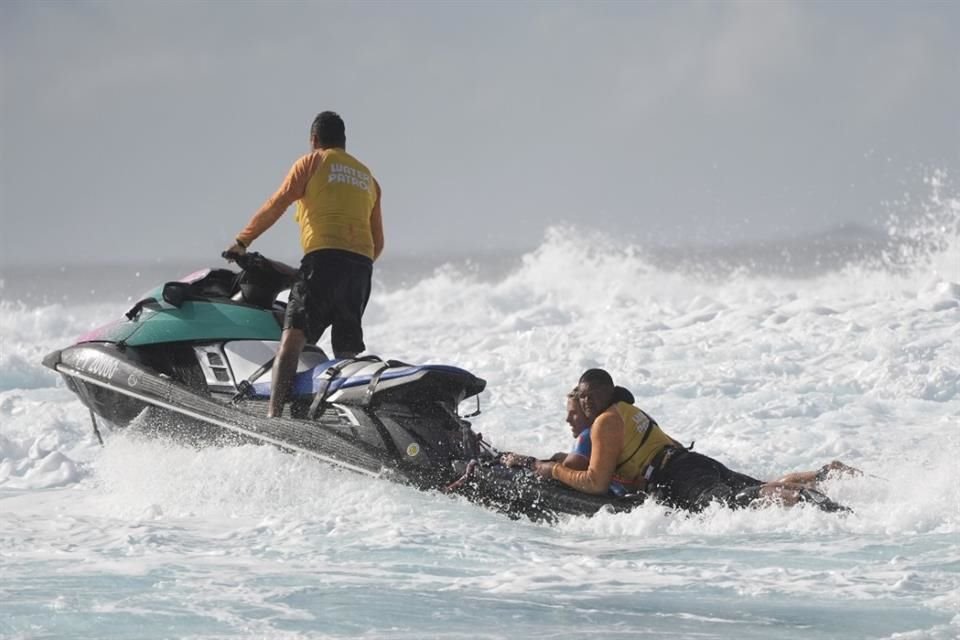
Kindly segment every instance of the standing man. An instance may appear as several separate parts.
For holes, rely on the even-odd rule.
[[[382,252],[384,243],[381,210],[381,189],[366,166],[345,151],[346,141],[344,122],[336,112],[324,111],[313,120],[310,133],[311,152],[297,160],[279,190],[261,207],[227,250],[231,254],[243,254],[253,241],[273,225],[292,203],[297,202],[295,218],[300,227],[300,240],[304,255],[297,279],[291,290],[278,354],[273,365],[269,417],[280,416],[304,344],[318,341],[326,328],[332,326],[332,347],[336,358],[350,358],[365,350],[361,321],[370,294],[372,265]]]

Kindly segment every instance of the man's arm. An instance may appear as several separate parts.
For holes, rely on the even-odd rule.
[[[592,494],[603,494],[607,492],[616,467],[617,460],[623,447],[623,423],[618,414],[607,412],[598,417],[594,423],[591,432],[591,454],[589,463],[585,470],[575,470],[560,464],[554,464],[551,473],[552,477],[575,489]]]
[[[377,195],[375,203],[371,213],[370,222],[374,248],[374,254],[373,259],[376,260],[382,253],[384,246],[384,238],[382,222],[381,201],[381,189],[379,183],[373,180],[376,187]]]
[[[564,455],[558,462],[565,467],[580,471],[588,469],[589,465],[589,459],[581,454],[572,452]]]
[[[237,242],[246,248],[280,218],[289,206],[304,196],[309,179],[322,159],[322,153],[315,152],[306,155],[301,158],[293,165],[281,186],[252,217],[247,225],[236,237]]]

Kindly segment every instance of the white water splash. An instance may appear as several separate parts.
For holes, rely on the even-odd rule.
[[[553,527],[508,519],[461,500],[346,473],[263,447],[196,449],[114,433],[102,449],[90,431],[86,409],[39,361],[44,354],[125,310],[114,305],[27,306],[2,301],[0,368],[0,634],[15,637],[395,637],[567,637],[572,635],[770,638],[954,638],[960,633],[960,360],[960,209],[939,175],[924,223],[911,228],[898,222],[894,237],[915,240],[906,254],[854,258],[843,267],[804,278],[765,274],[761,268],[658,267],[656,257],[611,235],[558,228],[502,278],[483,278],[483,269],[444,268],[403,288],[375,291],[367,317],[368,347],[386,357],[458,364],[489,380],[475,427],[497,446],[545,455],[569,446],[562,408],[564,394],[584,368],[603,365],[674,436],[740,470],[766,478],[841,458],[873,475],[830,481],[826,490],[857,513],[843,518],[808,509],[716,510],[685,518],[650,503],[628,514],[565,519]]]

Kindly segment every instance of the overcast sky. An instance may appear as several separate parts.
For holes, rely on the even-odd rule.
[[[347,122],[348,148],[371,167],[383,187],[388,253],[464,253],[537,246],[550,224],[571,223],[654,243],[733,241],[819,231],[850,222],[882,222],[892,201],[920,185],[924,173],[939,168],[960,175],[960,2],[907,2],[440,2],[22,2],[0,1],[0,49],[3,63],[0,174],[2,261],[7,264],[93,260],[178,259],[217,255],[280,183],[292,163],[308,149],[308,128],[317,111],[335,109]],[[290,212],[254,246],[278,258],[298,256],[298,235]]]

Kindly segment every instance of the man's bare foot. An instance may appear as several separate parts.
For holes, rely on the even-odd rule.
[[[822,481],[831,476],[835,475],[839,476],[842,475],[859,476],[863,475],[863,471],[847,465],[838,460],[834,460],[819,469],[816,475],[817,482]]]

